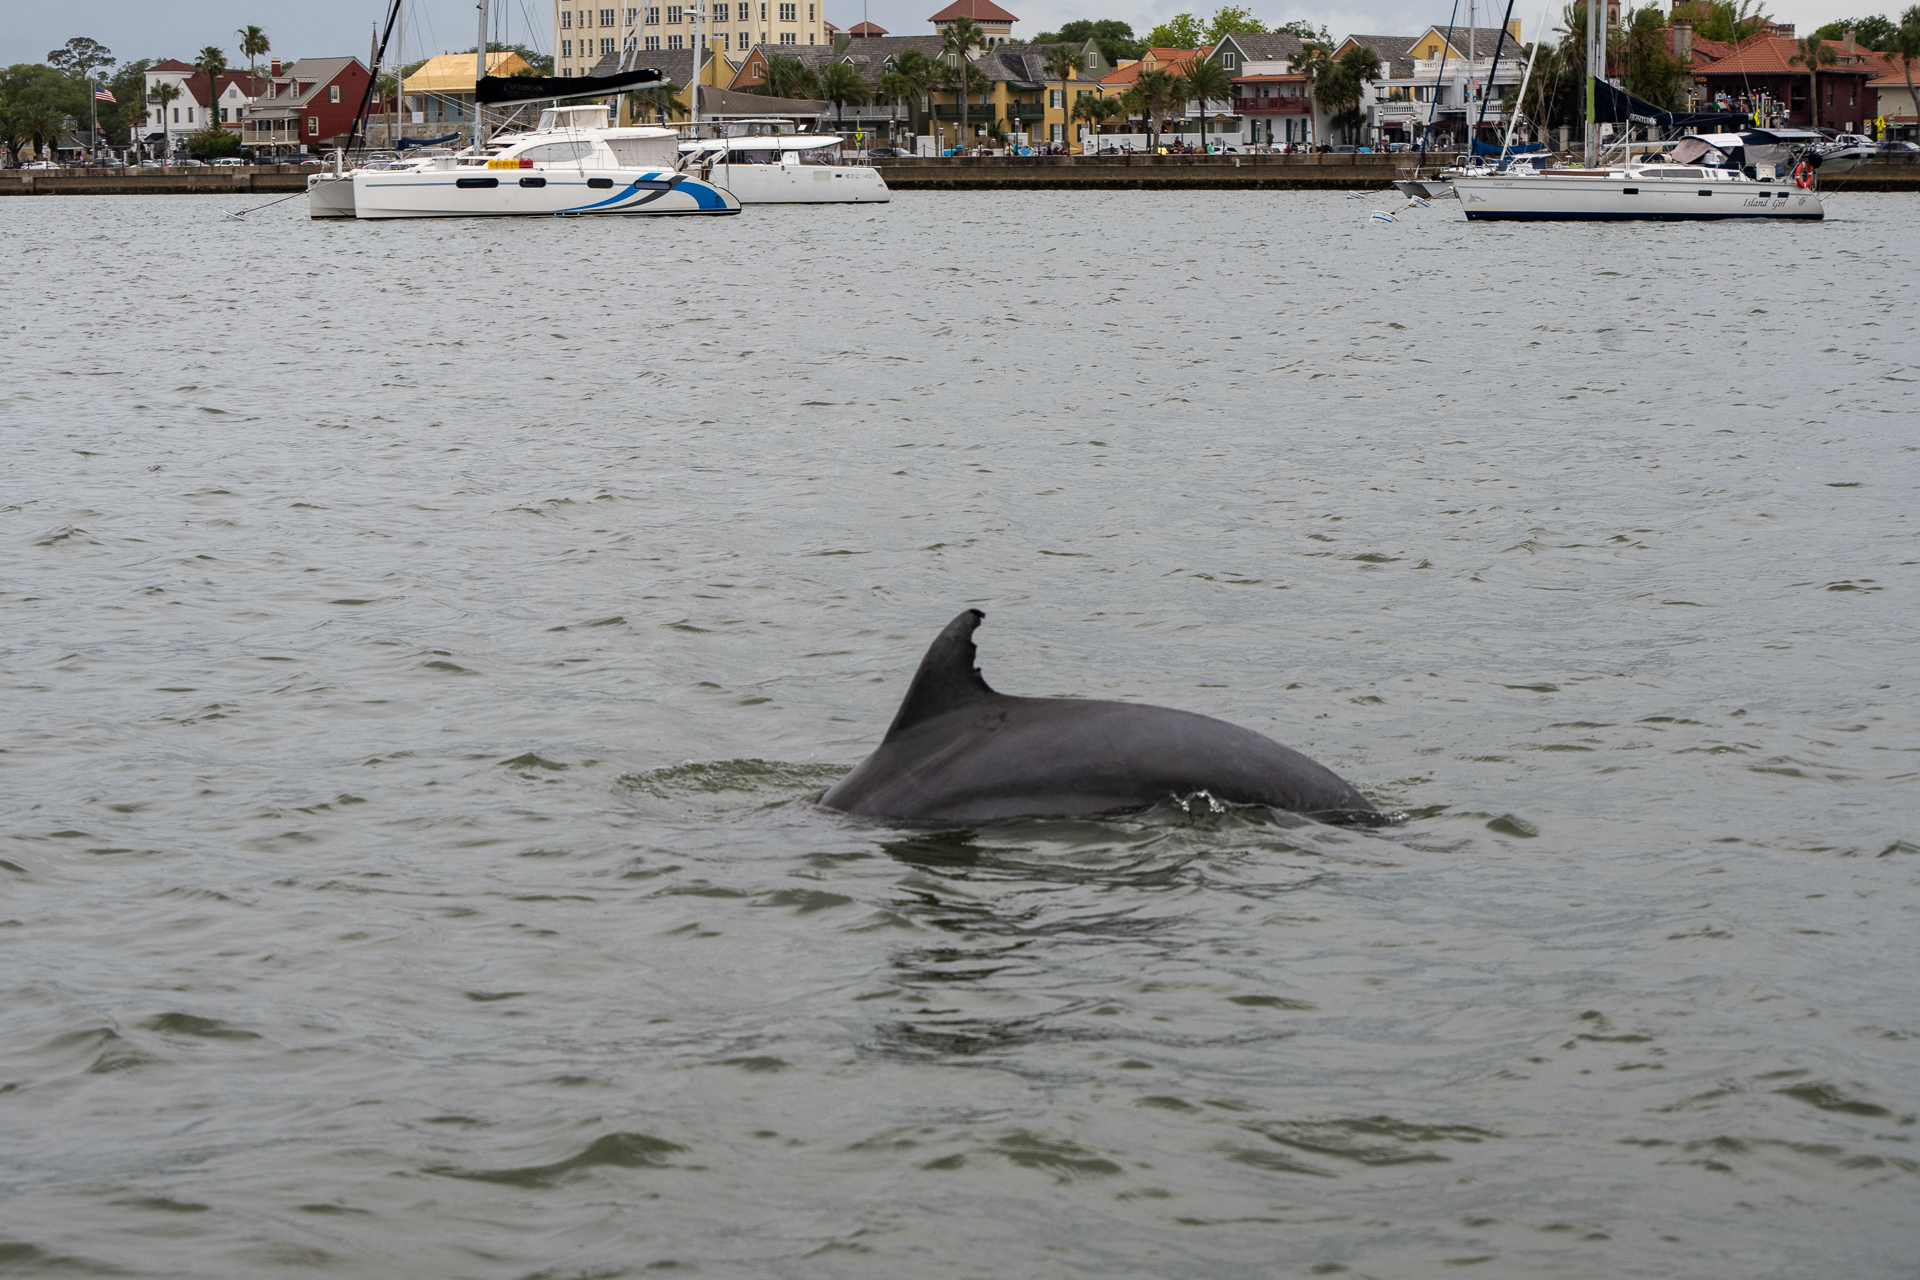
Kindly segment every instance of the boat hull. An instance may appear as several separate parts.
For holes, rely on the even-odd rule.
[[[313,219],[352,219],[355,215],[355,201],[352,174],[310,174],[308,181],[309,213]]]
[[[1423,180],[1417,179],[1405,179],[1395,180],[1392,185],[1409,198],[1442,199],[1454,194],[1453,183],[1435,178]]]
[[[881,203],[890,201],[891,192],[875,169],[858,166],[836,165],[740,164],[722,163],[711,166],[709,181],[733,194],[743,204]]]
[[[724,190],[684,174],[658,169],[490,169],[467,167],[418,171],[363,171],[353,174],[353,216],[363,220],[448,217],[725,215],[739,213],[740,201]]]
[[[1787,183],[1663,180],[1608,173],[1602,176],[1456,177],[1453,186],[1469,221],[1712,221],[1738,219],[1820,220],[1825,216],[1819,193]]]

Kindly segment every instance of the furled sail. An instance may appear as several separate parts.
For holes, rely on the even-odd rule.
[[[597,77],[484,77],[479,82],[477,99],[484,104],[563,98],[601,96],[653,87],[664,82],[663,72],[650,68],[638,68],[613,75]]]

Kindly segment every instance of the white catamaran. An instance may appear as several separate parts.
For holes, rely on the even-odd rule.
[[[677,131],[661,127],[610,128],[608,107],[600,104],[544,108],[534,129],[485,138],[485,104],[605,95],[664,83],[657,70],[639,69],[608,77],[562,79],[489,77],[486,73],[487,4],[482,0],[477,61],[473,144],[456,154],[424,157],[414,161],[322,173],[309,177],[309,213],[314,219],[382,219],[483,216],[738,214],[741,202],[728,191],[678,170]],[[393,0],[387,28],[391,34],[401,0]]]

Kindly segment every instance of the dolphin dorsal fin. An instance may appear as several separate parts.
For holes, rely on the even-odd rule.
[[[985,616],[981,611],[968,608],[946,626],[927,651],[885,736],[889,739],[925,721],[985,699],[994,694],[975,666],[976,649],[971,636]]]

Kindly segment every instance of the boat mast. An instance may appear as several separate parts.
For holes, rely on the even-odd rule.
[[[1514,134],[1525,102],[1525,95],[1540,47],[1547,33],[1550,19],[1550,7],[1544,10],[1540,27],[1520,85],[1514,107],[1509,113],[1509,123],[1503,144],[1500,160],[1504,163],[1512,147]]]
[[[702,55],[705,50],[705,26],[706,6],[703,0],[694,0],[693,9],[695,29],[695,45],[692,58],[693,65],[692,84],[690,88],[690,122],[696,126],[700,123],[699,96]],[[696,137],[698,132],[696,128],[693,132]]]
[[[1601,24],[1599,0],[1587,0],[1586,27],[1586,57],[1587,71],[1586,100],[1587,110],[1584,146],[1584,163],[1589,168],[1596,167],[1598,162],[1599,132],[1597,121],[1597,78],[1605,75],[1605,36]]]
[[[478,0],[478,33],[476,53],[476,73],[474,107],[475,116],[474,127],[474,149],[476,154],[483,150],[484,140],[483,110],[479,94],[481,80],[485,78],[487,69],[488,0]]]

